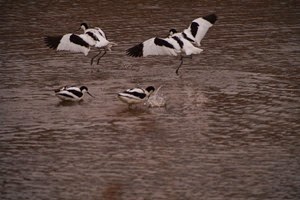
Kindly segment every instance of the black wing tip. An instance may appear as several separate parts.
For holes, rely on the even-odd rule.
[[[62,37],[63,36],[46,36],[45,38],[44,36],[44,41],[48,47],[52,49],[56,49],[58,46]]]
[[[216,14],[214,13],[212,14],[210,14],[203,17],[203,19],[204,19],[212,24],[214,24],[217,20],[218,18]]]
[[[130,48],[126,50],[126,54],[129,56],[134,57],[142,57],[143,55],[143,45],[144,47],[143,43],[139,43],[141,44],[135,45],[135,46]]]

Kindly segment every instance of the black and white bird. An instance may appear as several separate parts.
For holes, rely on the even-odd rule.
[[[99,51],[99,53],[92,58],[91,61],[91,65],[93,64],[93,60],[97,57],[98,57],[97,64],[99,64],[99,60],[108,52],[106,51],[111,51],[111,47],[112,49],[113,45],[117,45],[116,43],[108,41],[106,35],[103,30],[98,27],[90,28],[88,27],[87,23],[81,23],[80,28],[81,29],[85,32],[83,33],[86,34],[90,36],[93,40],[94,41],[92,45],[90,45],[96,47]],[[101,56],[102,51],[104,51],[102,55]]]
[[[138,57],[145,57],[151,55],[165,55],[176,56],[181,55],[181,62],[176,70],[176,74],[178,74],[178,71],[181,66],[183,62],[183,58],[182,54],[189,56],[193,54],[200,54],[203,50],[199,48],[201,41],[210,27],[214,24],[218,17],[214,14],[211,14],[204,17],[201,17],[194,20],[189,27],[182,32],[178,33],[175,29],[171,29],[169,33],[169,37],[165,38],[154,37],[147,40],[126,50],[127,56]]]
[[[78,87],[74,86],[64,86],[56,90],[55,91],[55,95],[60,99],[64,101],[79,101],[83,98],[85,93],[89,94],[90,96],[94,98],[94,96],[93,96],[88,92],[88,88],[85,86]]]
[[[125,90],[124,92],[118,93],[118,98],[123,102],[128,104],[130,108],[131,105],[141,103],[146,101],[149,97],[155,90],[156,89],[152,86],[149,86],[145,89],[141,88],[134,88]]]
[[[184,33],[179,33],[175,30],[177,29],[171,29],[169,32],[169,38],[174,38],[179,44],[181,43],[180,47],[181,47],[180,61],[181,61],[179,65],[176,70],[176,74],[178,75],[179,68],[181,67],[183,63],[183,59],[186,58],[192,58],[192,55],[195,54],[199,54],[204,50],[194,46],[192,42],[193,41],[191,41],[185,37]]]
[[[69,33],[64,35],[56,36],[45,36],[44,40],[46,44],[49,48],[54,49],[58,51],[67,51],[79,53],[83,53],[86,57],[87,56],[92,46],[100,50],[100,52],[95,56],[91,59],[91,64],[93,63],[93,59],[101,54],[101,50],[105,49],[105,54],[107,50],[111,51],[111,47],[116,43],[110,42],[108,41],[105,36],[104,32],[99,28],[91,29],[87,29],[88,26],[84,23],[82,23],[80,28],[84,29],[84,33],[83,34],[79,34]],[[102,55],[97,62],[98,64],[100,59],[100,58],[104,56]]]

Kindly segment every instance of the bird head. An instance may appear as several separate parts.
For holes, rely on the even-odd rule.
[[[148,86],[145,90],[149,93],[150,96],[155,90],[156,89],[152,86]]]
[[[88,26],[87,23],[81,23],[80,28],[78,30],[82,29],[84,32],[87,28],[88,30]]]
[[[81,86],[80,89],[82,92],[82,93],[86,93],[90,95],[91,97],[96,98],[88,92],[88,88],[85,86]]]
[[[172,28],[172,29],[169,30],[169,34],[168,37],[170,37],[174,34],[177,33],[177,30]]]

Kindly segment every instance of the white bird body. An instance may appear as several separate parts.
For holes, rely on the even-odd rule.
[[[129,106],[133,104],[137,104],[140,103],[145,102],[154,91],[156,89],[152,86],[150,86],[145,89],[139,88],[134,88],[125,90],[124,92],[118,93],[118,98],[123,102],[128,104]]]
[[[91,96],[94,97],[88,92],[88,88],[85,86],[78,87],[72,86],[65,86],[59,89],[55,90],[55,95],[60,99],[64,101],[79,101],[83,98],[85,93],[87,93]]]
[[[179,44],[181,43],[180,47],[181,53],[182,51],[185,55],[189,56],[193,54],[199,54],[204,50],[194,46],[191,42],[184,37],[182,33],[176,33],[174,34],[169,38],[174,38]]]
[[[199,48],[198,48],[193,45],[193,44],[186,40],[184,40],[183,39],[184,43],[182,50],[187,56],[189,56],[193,54],[199,54],[204,50]]]
[[[106,47],[109,43],[109,42],[106,38],[101,35],[99,31],[95,29],[90,28],[86,30],[85,31],[84,33],[90,37],[91,41],[91,46],[93,46],[97,48],[102,48]]]
[[[145,57],[149,55],[164,55],[177,56],[180,52],[180,48],[179,44],[173,39],[169,38],[160,39],[162,38],[151,38],[142,43],[144,44],[143,52],[143,56]]]

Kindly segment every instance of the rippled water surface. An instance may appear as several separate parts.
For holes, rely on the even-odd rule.
[[[207,199],[300,199],[300,122],[300,75],[299,56],[300,50],[300,5],[293,0],[275,1],[183,1],[100,1],[9,1],[1,0],[0,5],[0,76],[0,199],[70,199],[139,200],[162,199],[190,200]],[[125,49],[154,36],[165,37],[170,28],[185,29],[193,19],[214,12],[220,17],[202,41],[203,53],[185,61],[179,76],[174,73],[180,58],[168,57],[129,58],[125,54]],[[89,61],[96,51],[91,51],[88,56],[50,50],[44,44],[43,37],[47,35],[57,35],[75,31],[82,22],[101,27],[111,41],[119,44],[101,60],[100,65],[90,65]],[[162,86],[160,92],[167,102],[166,108],[151,108],[141,105],[131,110],[116,98],[116,93],[132,87],[149,85]],[[53,89],[67,84],[86,85],[96,98],[87,97],[80,104],[62,104],[54,95]]]

